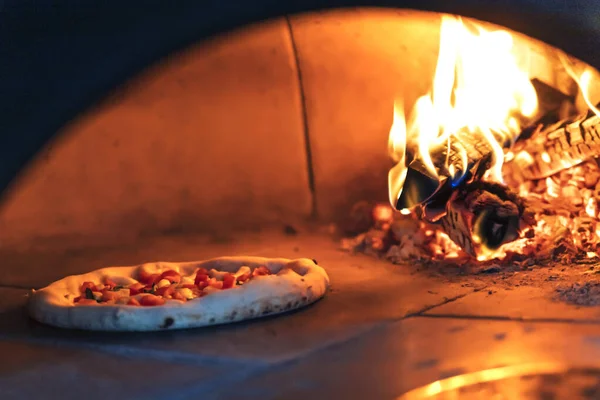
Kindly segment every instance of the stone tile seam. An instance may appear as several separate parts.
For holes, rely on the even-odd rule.
[[[311,197],[311,210],[310,217],[315,218],[317,214],[317,205],[316,188],[314,167],[312,153],[312,149],[310,137],[310,133],[306,95],[301,66],[298,50],[293,31],[292,22],[289,15],[285,15],[285,19],[295,65],[296,69],[296,75],[300,99],[303,134],[304,135],[306,164],[308,179],[309,190]]]
[[[441,302],[433,305],[427,306],[418,311],[411,313],[407,314],[398,320],[406,319],[417,316],[420,316],[429,311],[444,305],[451,303],[455,301],[463,298],[473,293],[475,293],[482,289],[477,289],[472,292],[468,293],[461,294],[450,298],[446,298]]]

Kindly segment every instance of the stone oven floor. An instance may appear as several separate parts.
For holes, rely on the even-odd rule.
[[[0,365],[0,399],[103,399],[115,397],[133,399],[219,399],[394,398],[411,389],[453,375],[515,363],[557,361],[575,365],[595,365],[600,358],[600,307],[580,307],[555,300],[556,286],[594,280],[595,269],[590,266],[541,268],[527,271],[464,275],[459,271],[428,270],[416,265],[398,266],[362,255],[349,255],[338,250],[335,242],[323,235],[303,233],[293,236],[272,233],[254,235],[236,240],[226,238],[216,241],[191,236],[150,239],[116,248],[91,248],[67,251],[0,251],[5,273],[0,279],[0,348],[5,360]],[[43,326],[28,319],[24,310],[28,288],[40,287],[67,274],[79,273],[108,265],[123,265],[160,260],[181,261],[240,254],[253,255],[314,258],[329,271],[333,288],[326,298],[308,308],[282,316],[205,329],[145,334],[103,334],[60,330]]]

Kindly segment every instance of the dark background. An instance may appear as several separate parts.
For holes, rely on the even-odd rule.
[[[537,38],[562,49],[596,67],[600,67],[600,0],[487,0],[360,1],[356,0],[250,0],[180,1],[66,0],[58,1],[0,0],[0,193],[4,192],[11,181],[30,159],[64,124],[149,64],[206,37],[250,23],[277,16],[313,10],[339,7],[378,6],[431,10],[458,14],[499,24]]]

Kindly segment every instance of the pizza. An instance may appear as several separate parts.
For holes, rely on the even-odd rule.
[[[57,281],[42,289],[32,291],[28,306],[31,317],[39,322],[63,328],[105,331],[151,331],[190,328],[229,323],[276,314],[304,307],[323,297],[329,288],[329,278],[325,270],[314,261],[306,258],[292,260],[280,258],[240,257],[224,257],[200,262],[155,262],[126,267],[108,267],[80,275],[69,276]]]

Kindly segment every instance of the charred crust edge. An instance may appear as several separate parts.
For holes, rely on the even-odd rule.
[[[175,319],[171,317],[166,317],[168,318],[165,318],[163,325],[159,326],[161,327],[159,328],[166,329],[174,325]]]

